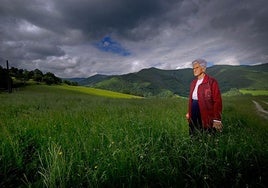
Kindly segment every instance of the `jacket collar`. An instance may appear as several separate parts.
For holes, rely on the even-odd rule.
[[[209,77],[206,73],[203,79],[203,82],[201,83],[207,83],[209,78]],[[197,78],[194,80],[194,83],[195,85],[198,79]]]
[[[209,77],[206,73],[205,75],[202,83],[207,83],[209,79]]]

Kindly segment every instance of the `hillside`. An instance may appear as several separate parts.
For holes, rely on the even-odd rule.
[[[80,85],[88,86],[131,94],[143,96],[170,96],[174,94],[182,96],[188,96],[189,90],[189,85],[192,79],[194,78],[191,69],[167,70],[163,70],[155,68],[151,68],[147,69],[144,69],[138,72],[121,75],[108,76],[106,75],[96,75],[85,79],[81,79],[79,82]],[[228,91],[233,88],[242,89],[260,89],[264,90],[268,89],[268,85],[267,81],[268,75],[268,63],[265,64],[252,66],[241,66],[219,65],[214,66],[207,68],[207,73],[212,76],[216,78],[219,82],[220,88],[223,93]]]
[[[66,90],[77,92],[83,93],[91,95],[105,97],[112,98],[129,99],[137,99],[142,97],[127,94],[116,92],[100,89],[93,88],[80,86],[74,86],[62,85],[60,86],[56,86],[56,88]]]

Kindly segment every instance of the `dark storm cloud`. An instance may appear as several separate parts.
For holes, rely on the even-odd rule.
[[[106,0],[90,0],[92,1],[81,0],[75,1],[71,0],[67,0],[62,3],[62,1],[56,1],[55,6],[60,12],[64,22],[70,27],[83,30],[85,34],[88,34],[93,37],[106,35],[108,33],[112,32],[116,32],[120,34],[127,34],[128,31],[136,27],[140,24],[151,19],[157,19],[166,13],[171,7],[175,3],[180,1],[174,0],[134,0],[118,0],[114,1]]]
[[[253,1],[249,0],[218,0],[214,1],[210,0],[45,0],[0,0],[0,66],[8,59],[15,66],[31,69],[38,68],[52,72],[64,77],[73,76],[86,76],[101,72],[117,74],[135,71],[148,67],[155,66],[159,68],[170,69],[187,67],[193,59],[201,57],[215,64],[245,64],[268,63],[268,47],[266,43],[268,36],[268,2],[264,0]],[[96,44],[103,40],[108,35],[112,42],[109,47],[107,42],[102,46],[96,49]]]
[[[50,10],[49,4],[48,2],[50,1],[27,0],[11,0],[13,1],[5,0],[1,0],[0,11],[1,18],[2,17],[7,18],[11,22],[17,22],[21,20],[26,20],[33,24],[44,28],[48,28],[49,30],[53,30],[53,28],[57,28],[57,25],[54,20],[57,20],[57,14],[55,10]]]
[[[251,1],[226,1],[225,3],[219,4],[215,7],[219,11],[217,15],[216,12],[210,22],[213,29],[218,32],[222,35],[224,39],[231,41],[238,49],[250,51],[253,53],[249,53],[246,59],[241,59],[244,61],[243,63],[258,61],[258,60],[267,63],[268,61],[267,55],[268,49],[265,38],[268,38],[268,26],[264,23],[268,23],[268,2],[263,0],[258,1],[254,1],[254,3]],[[255,53],[260,54],[257,59]],[[245,56],[247,52],[243,51]]]

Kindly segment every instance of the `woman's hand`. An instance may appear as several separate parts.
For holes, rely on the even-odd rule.
[[[190,118],[189,113],[186,114],[186,119],[189,120]]]
[[[215,128],[218,132],[222,132],[223,128],[223,126],[221,122],[222,121],[215,121],[214,119],[213,124],[213,128]]]

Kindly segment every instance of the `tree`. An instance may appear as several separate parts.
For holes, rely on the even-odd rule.
[[[47,84],[49,85],[54,84],[60,84],[62,82],[60,78],[56,77],[53,73],[49,72],[47,73],[43,76],[43,81]]]
[[[43,77],[43,74],[39,69],[35,69],[34,71],[33,80],[39,82],[41,82]]]
[[[32,79],[37,82],[44,82],[49,85],[54,84],[61,84],[62,82],[62,80],[54,75],[53,73],[49,72],[45,74],[44,74],[38,69],[32,70],[34,71],[29,71],[25,69],[20,69],[13,67],[10,70],[9,68],[9,73],[7,70],[0,66],[0,88],[6,90],[8,87],[8,83],[11,83],[12,85],[12,79],[16,80],[12,86],[13,87],[19,87],[25,85],[28,80]],[[79,85],[76,83],[70,83],[68,84],[75,85]]]
[[[34,75],[34,71],[29,71],[25,69],[24,72],[25,79],[28,80],[33,79]]]

